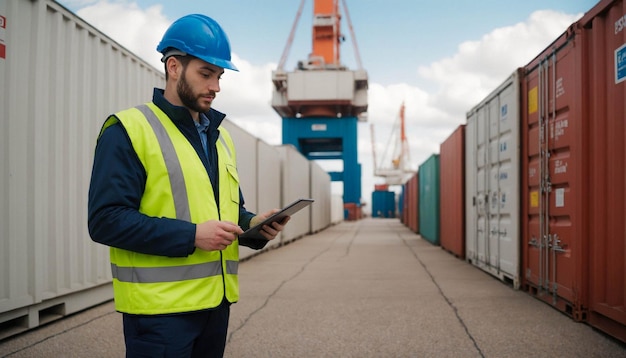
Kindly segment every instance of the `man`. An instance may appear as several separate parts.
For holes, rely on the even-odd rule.
[[[210,107],[220,89],[219,80],[225,69],[238,71],[232,63],[228,38],[218,23],[206,16],[194,14],[182,17],[170,26],[157,48],[163,55],[166,77],[165,90],[155,89],[152,102],[116,113],[105,121],[97,142],[89,194],[88,217],[89,232],[94,241],[110,246],[110,254],[116,310],[122,311],[127,357],[222,357],[225,349],[230,305],[239,299],[237,274],[239,235],[277,210],[256,216],[245,209],[236,166],[236,153],[231,137],[220,125],[225,115]],[[288,218],[282,222],[264,226],[263,236],[270,241],[284,228]],[[251,241],[240,243],[258,249],[266,245],[264,240],[260,243]]]

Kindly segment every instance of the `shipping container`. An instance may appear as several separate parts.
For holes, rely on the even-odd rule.
[[[227,118],[222,123],[223,127],[227,129],[233,139],[237,155],[237,169],[239,174],[240,186],[245,202],[246,210],[256,213],[264,213],[272,209],[281,207],[280,172],[281,162],[278,150],[273,146],[259,139]],[[240,260],[252,257],[267,249],[280,246],[282,232],[276,238],[268,243],[263,250],[255,250],[241,245],[239,251]]]
[[[331,224],[336,224],[341,223],[344,219],[344,214],[343,199],[342,195],[338,194],[331,194]]]
[[[280,145],[276,147],[279,153],[281,160],[281,208],[300,198],[307,198],[311,195],[310,182],[310,168],[309,161],[292,145]],[[310,233],[311,223],[311,207],[319,203],[314,203],[292,216],[289,223],[282,232],[281,244],[285,244]]]
[[[418,209],[419,213],[419,234],[425,239],[435,245],[440,245],[439,229],[440,225],[440,211],[439,198],[440,186],[439,154],[433,154],[420,165],[418,169],[419,183],[418,191],[419,195]]]
[[[588,207],[590,222],[586,227],[587,231],[588,247],[585,251],[589,254],[589,314],[588,321],[592,326],[606,332],[626,343],[626,231],[625,227],[626,209],[626,165],[625,161],[626,147],[625,123],[626,117],[626,1],[603,1],[589,12],[578,24],[582,35],[589,38],[584,44],[588,68],[582,71],[588,75],[582,80],[592,85],[588,93],[581,94],[590,102],[589,115],[588,142],[590,169],[585,171],[589,176],[586,187],[590,193],[584,197],[590,200]]]
[[[626,194],[624,189],[626,140],[624,120],[626,113],[626,4],[622,1],[602,0],[525,67],[525,76],[522,87],[523,129],[523,259],[524,285],[529,292],[578,320],[583,320],[626,343],[626,238],[624,226]]]
[[[363,213],[362,209],[362,205],[359,203],[344,203],[344,217],[346,221],[353,221],[360,220],[362,217]]]
[[[256,173],[255,177],[256,181],[256,193],[257,213],[264,213],[272,209],[277,209],[282,207],[281,168],[282,162],[278,151],[276,147],[261,140],[256,141]],[[280,246],[282,238],[282,232],[265,247],[270,248]],[[260,252],[253,250],[252,254],[259,254]],[[245,155],[249,155],[250,153],[245,154],[238,152],[240,156]],[[244,170],[240,166],[239,171]],[[246,248],[244,252],[251,249]],[[242,251],[239,252],[241,257]]]
[[[87,197],[96,138],[108,114],[152,100],[153,87],[163,87],[164,75],[53,0],[0,0],[0,46],[0,147],[0,277],[0,339],[112,299],[111,272],[107,247],[92,242],[87,231]]]
[[[397,215],[400,220],[400,222],[406,225],[406,221],[404,208],[406,204],[405,203],[406,183],[405,183],[401,186],[401,190],[398,195],[397,202],[397,208],[398,212]]]
[[[258,154],[257,147],[259,139],[227,118],[221,124],[230,134],[233,140],[236,151],[237,158],[237,168],[239,176],[239,183],[245,202],[245,206],[247,210],[255,213],[264,212],[275,207],[260,206],[257,200],[257,183],[260,177],[267,175],[273,175],[267,170],[259,171],[257,167],[258,160],[257,156]],[[271,160],[279,165],[280,162],[277,155]]]
[[[395,192],[386,190],[375,190],[372,194],[372,217],[379,218],[396,218],[396,211]]]
[[[310,193],[309,197],[315,200],[314,205],[311,206],[311,222],[310,233],[315,233],[327,228],[331,222],[331,176],[315,161],[310,161]]]
[[[414,173],[407,181],[405,185],[404,208],[405,225],[414,232],[417,233],[419,232],[419,204],[418,206],[419,198],[419,173]]]
[[[517,289],[520,284],[520,194],[521,189],[520,184],[520,73],[517,69],[499,86],[467,113],[466,146],[466,260]]]
[[[445,221],[446,225],[441,225],[440,232],[440,241],[441,247],[458,258],[465,259],[465,125],[463,124],[456,128],[453,132],[440,146],[440,219]]]

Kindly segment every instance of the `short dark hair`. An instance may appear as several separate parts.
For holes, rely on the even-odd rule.
[[[184,71],[187,67],[187,66],[189,63],[193,58],[193,56],[185,55],[187,56],[179,55],[174,55],[170,57],[175,57],[182,65]],[[167,80],[169,76],[168,74],[167,67],[167,59],[165,62],[165,79]]]

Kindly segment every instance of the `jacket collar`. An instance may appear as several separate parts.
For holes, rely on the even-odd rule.
[[[164,96],[164,89],[154,88],[153,95],[153,101],[173,122],[188,126],[186,125],[192,126],[195,130],[195,126],[188,110],[185,107],[172,105]],[[217,129],[226,116],[226,115],[212,108],[208,112],[204,113],[210,121],[209,130]]]

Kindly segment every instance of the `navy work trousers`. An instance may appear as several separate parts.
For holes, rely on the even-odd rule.
[[[218,308],[214,309],[181,314],[163,315],[139,315],[123,314],[123,323],[127,358],[149,357],[153,358],[162,357],[174,357],[178,358],[189,357],[223,357],[225,348],[230,310],[230,303],[224,301]]]

